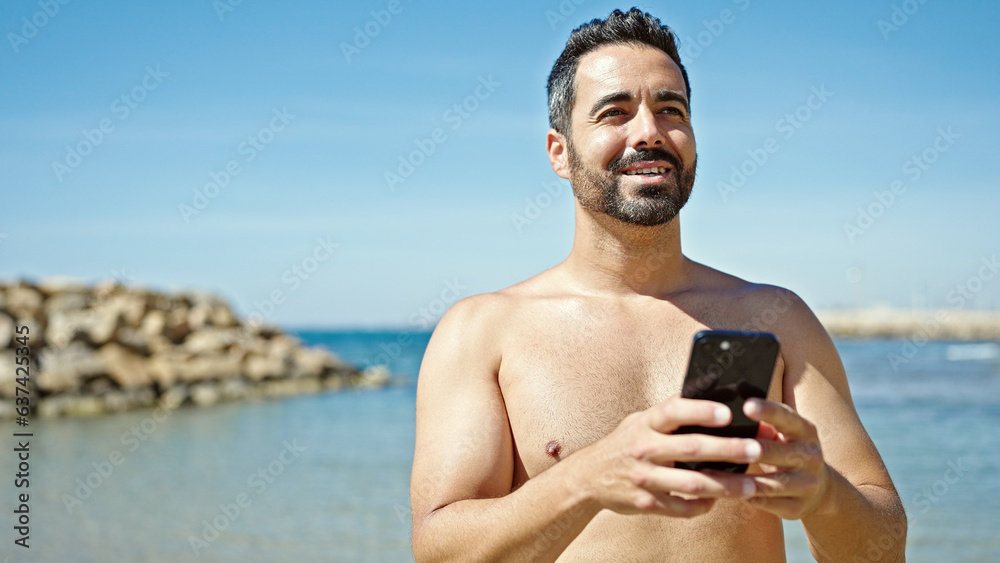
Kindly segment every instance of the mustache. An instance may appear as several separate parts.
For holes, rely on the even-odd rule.
[[[624,168],[642,161],[653,161],[660,160],[665,161],[671,165],[674,169],[679,171],[683,169],[683,165],[677,156],[661,148],[643,148],[639,149],[627,156],[616,157],[608,164],[608,170],[614,173],[618,173]]]

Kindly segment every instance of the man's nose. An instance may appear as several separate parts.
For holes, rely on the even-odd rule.
[[[630,145],[637,148],[641,146],[652,147],[658,147],[663,146],[666,142],[666,137],[654,113],[648,107],[641,107],[632,121],[632,127]]]

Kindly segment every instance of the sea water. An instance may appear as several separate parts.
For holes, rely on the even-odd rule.
[[[298,331],[305,343],[327,347],[348,361],[359,365],[386,364],[398,376],[391,387],[372,391],[352,391],[161,412],[145,410],[88,419],[31,420],[30,475],[30,550],[14,545],[13,512],[16,505],[14,441],[8,433],[6,455],[1,455],[3,523],[0,561],[152,561],[307,561],[380,562],[411,561],[408,485],[413,452],[415,381],[429,333]],[[898,487],[909,517],[908,562],[1000,561],[1000,359],[963,343],[928,343],[919,347],[896,340],[836,342],[849,375],[856,408]],[[785,522],[788,561],[812,561],[800,523]],[[866,549],[877,557],[878,545]],[[8,422],[10,432],[21,429]]]

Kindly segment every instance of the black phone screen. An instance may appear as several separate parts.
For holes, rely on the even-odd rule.
[[[732,422],[725,427],[715,428],[696,426],[684,426],[677,429],[674,434],[695,433],[729,437],[756,438],[759,424],[747,418],[743,412],[743,403],[750,397],[765,398],[775,366],[779,349],[778,339],[772,334],[759,332],[716,331],[702,331],[695,335],[691,357],[682,389],[682,397],[716,401],[727,405],[732,412]],[[675,467],[695,470],[708,469],[744,473],[748,465],[725,462],[676,462]]]

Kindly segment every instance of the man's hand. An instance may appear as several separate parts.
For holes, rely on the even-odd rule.
[[[787,405],[764,399],[748,399],[744,405],[744,413],[752,420],[760,422],[759,440],[763,450],[759,462],[766,473],[753,476],[757,493],[745,501],[752,506],[786,519],[800,519],[812,513],[821,503],[829,487],[831,469],[824,460],[816,427]]]
[[[719,427],[727,425],[732,417],[728,407],[712,401],[686,399],[675,396],[649,409],[628,415],[611,434],[578,452],[586,469],[580,485],[589,489],[599,506],[624,514],[646,513],[682,517],[693,517],[707,512],[719,497],[748,498],[755,492],[754,476],[723,473],[710,474],[672,467],[675,461],[727,461],[735,463],[753,463],[761,456],[761,448],[758,440],[709,436],[700,434],[672,435],[673,430],[685,425]]]

